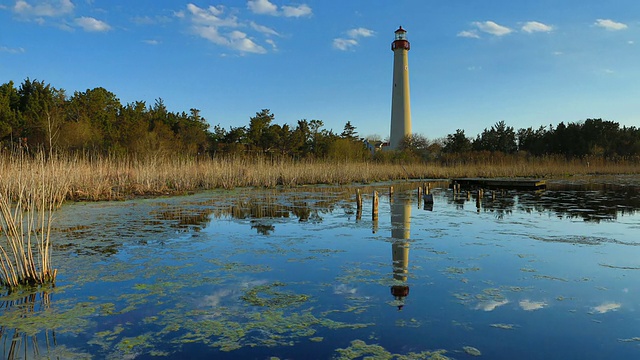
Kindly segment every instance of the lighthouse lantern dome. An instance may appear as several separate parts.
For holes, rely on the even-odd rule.
[[[401,25],[398,30],[395,31],[395,40],[407,40],[406,35],[406,30],[403,29]]]

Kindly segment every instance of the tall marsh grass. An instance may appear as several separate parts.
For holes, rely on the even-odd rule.
[[[54,160],[46,161],[41,154],[37,159],[26,159],[22,157],[11,158],[3,166],[0,175],[0,285],[10,288],[15,288],[25,285],[37,285],[55,282],[56,273],[51,264],[51,247],[50,236],[54,210],[59,207],[68,191],[65,173],[60,173]]]
[[[58,191],[57,195],[68,200],[117,200],[139,196],[169,195],[207,189],[231,189],[239,187],[270,187],[281,186],[290,187],[313,184],[345,184],[407,179],[447,179],[459,177],[533,177],[546,179],[589,174],[640,174],[640,164],[636,162],[610,162],[600,159],[568,161],[562,158],[497,158],[469,163],[453,162],[447,165],[436,163],[413,163],[401,164],[370,162],[336,162],[320,160],[295,160],[263,157],[191,158],[164,156],[125,159],[112,157],[70,156],[44,160],[42,156],[20,160],[20,168],[15,154],[0,156],[0,173],[4,179],[13,179],[30,174],[39,174],[44,166],[49,172],[50,189]],[[14,184],[9,191],[14,197],[22,191]],[[64,193],[60,196],[59,189],[64,189]]]

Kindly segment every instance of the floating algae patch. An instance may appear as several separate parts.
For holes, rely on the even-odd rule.
[[[126,355],[131,354],[135,354],[140,353],[146,350],[153,348],[152,339],[153,333],[147,333],[134,337],[126,337],[120,340],[120,341],[115,348]]]
[[[215,259],[210,259],[206,261],[220,267],[224,271],[232,273],[262,273],[267,272],[272,270],[268,267],[270,266],[262,265],[253,265],[245,264],[237,262],[225,262]]]
[[[408,320],[404,319],[399,319],[395,321],[395,326],[398,327],[404,327],[419,328],[422,324],[421,322],[414,318],[412,318]]]
[[[304,294],[296,294],[275,290],[287,285],[278,281],[271,284],[259,285],[249,289],[241,297],[241,299],[250,305],[255,306],[274,308],[282,308],[300,305],[309,300],[309,296]]]
[[[563,278],[556,277],[547,275],[534,275],[533,277],[537,279],[544,279],[558,281],[564,282],[568,282],[568,280]]]
[[[335,350],[338,354],[334,359],[339,360],[368,359],[393,360],[393,359],[402,360],[446,360],[451,359],[443,354],[447,353],[445,350],[429,351],[424,351],[419,353],[411,352],[407,354],[393,354],[380,345],[374,344],[368,344],[364,341],[360,340],[353,340],[348,348],[339,348]]]
[[[92,324],[89,318],[96,313],[98,309],[93,303],[85,302],[80,302],[75,304],[69,309],[59,309],[52,307],[36,312],[25,312],[24,309],[11,309],[0,314],[0,323],[5,328],[10,328],[29,336],[35,335],[45,329],[55,330],[60,333],[71,333],[78,334],[83,332]]]
[[[341,310],[334,309],[332,310],[325,311],[320,314],[323,316],[325,316],[331,313],[348,313],[361,314],[366,312],[371,306],[372,305],[359,305],[353,306],[345,305],[345,309]],[[359,298],[354,298],[353,300],[357,301],[361,299]]]
[[[447,267],[444,271],[449,274],[465,274],[469,272],[476,272],[481,270],[481,268],[477,267],[464,268],[458,267]]]
[[[265,346],[269,347],[280,346],[293,346],[298,339],[307,338],[313,341],[320,341],[318,337],[314,337],[318,328],[335,329],[357,329],[373,325],[371,324],[354,324],[335,321],[325,318],[319,318],[312,314],[310,310],[300,312],[286,313],[281,310],[272,310],[268,309],[261,312],[246,312],[239,309],[226,308],[222,315],[213,319],[202,316],[207,312],[199,312],[186,317],[177,312],[167,313],[167,317],[158,322],[167,328],[180,321],[180,328],[183,333],[179,338],[171,340],[174,344],[200,343],[224,351],[231,351],[246,347]],[[169,335],[169,331],[158,335]]]
[[[379,279],[380,273],[372,270],[366,269],[361,268],[356,266],[352,267],[343,266],[342,268],[341,275],[336,278],[336,282],[346,284],[355,283],[378,283]]]
[[[629,270],[640,270],[640,267],[634,266],[618,266],[614,265],[606,264],[601,263],[600,266],[614,269]]]

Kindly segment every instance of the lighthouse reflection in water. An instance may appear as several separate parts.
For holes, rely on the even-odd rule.
[[[398,310],[402,310],[405,304],[405,300],[409,294],[409,286],[407,282],[409,273],[408,269],[409,265],[409,253],[411,206],[411,201],[410,197],[402,196],[395,196],[390,199],[391,217],[391,234],[393,239],[392,246],[393,276],[395,284],[391,286],[391,293],[394,297]]]

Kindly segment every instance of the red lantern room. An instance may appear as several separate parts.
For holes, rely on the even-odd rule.
[[[410,44],[406,37],[406,30],[404,30],[401,25],[395,32],[395,39],[393,43],[392,44],[391,48],[394,52],[397,49],[401,49],[410,50]]]

